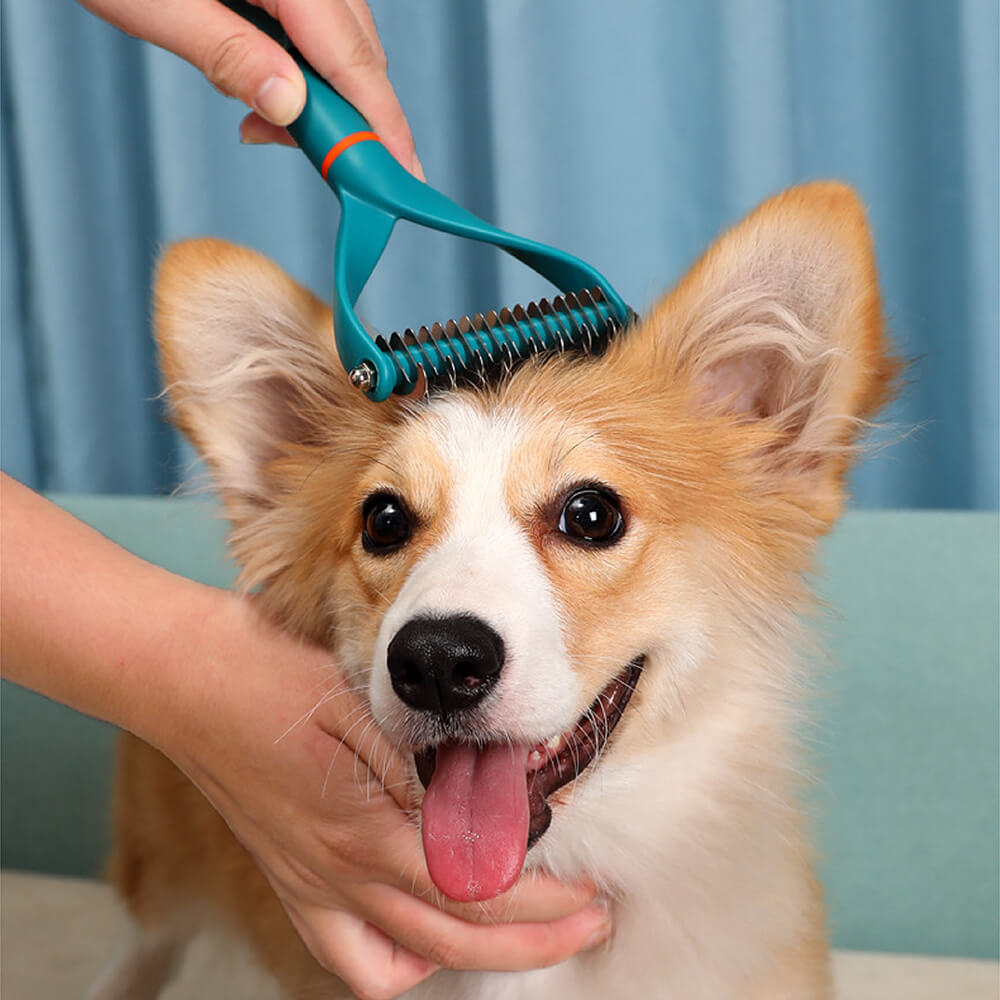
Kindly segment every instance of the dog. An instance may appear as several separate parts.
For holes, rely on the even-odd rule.
[[[830,998],[831,988],[823,902],[799,795],[804,765],[798,739],[807,675],[803,662],[813,551],[844,508],[846,476],[861,433],[891,395],[899,368],[885,334],[871,236],[859,198],[839,182],[817,182],[786,190],[722,235],[667,296],[595,358],[564,355],[527,362],[497,385],[374,404],[349,387],[335,355],[330,311],[262,256],[215,240],[175,245],[161,262],[156,295],[157,336],[174,417],[208,462],[234,528],[230,548],[265,609],[294,632],[329,646],[361,689],[383,734],[411,760],[414,803],[421,803],[426,861],[438,888],[458,899],[487,899],[528,868],[595,882],[615,914],[612,942],[554,967],[522,973],[439,972],[406,996],[440,1000],[639,997],[644,998]],[[308,957],[263,878],[205,800],[167,760],[132,737],[123,737],[119,759],[113,880],[140,927],[146,956],[176,907],[186,903],[240,930],[289,996],[342,996],[344,988]],[[185,873],[181,900],[168,861],[181,857]],[[453,849],[472,828],[478,854]]]

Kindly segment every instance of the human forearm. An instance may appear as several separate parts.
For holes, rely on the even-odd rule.
[[[185,683],[197,684],[197,677],[180,677],[194,659],[184,654],[217,600],[225,595],[172,574],[139,559],[5,474],[0,487],[0,560],[0,611],[3,676],[91,715],[146,734],[161,707],[167,705]]]

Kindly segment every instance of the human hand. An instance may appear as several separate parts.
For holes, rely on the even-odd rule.
[[[305,80],[294,60],[280,45],[217,0],[145,0],[79,0],[89,10],[128,33],[172,51],[200,69],[215,87],[254,109],[241,123],[241,137],[245,142],[294,144],[284,127],[300,114],[306,98]],[[279,21],[308,62],[346,99],[356,107],[397,160],[420,179],[424,179],[409,126],[386,72],[386,59],[366,0],[251,0]]]
[[[251,602],[214,590],[212,604],[180,637],[170,657],[199,664],[197,686],[172,690],[170,719],[141,724],[146,736],[179,765],[215,806],[266,875],[303,940],[322,966],[341,977],[360,997],[395,997],[441,968],[515,970],[554,964],[605,938],[609,927],[606,911],[591,903],[595,891],[588,885],[565,887],[549,877],[531,875],[489,904],[459,904],[441,897],[428,876],[416,825],[407,815],[410,785],[402,757],[382,738],[361,697],[348,686],[327,651],[300,644],[266,622]]]
[[[406,770],[400,756],[382,739],[360,696],[344,685],[328,651],[304,645],[267,622],[252,601],[181,578],[136,557],[1,473],[4,599],[0,604],[3,676],[87,713],[126,728],[164,752],[201,788],[263,870],[315,958],[363,997],[394,997],[429,976],[437,967],[518,970],[562,961],[607,933],[607,914],[591,903],[592,886],[562,886],[550,878],[526,876],[514,889],[486,905],[453,903],[437,894],[427,873],[417,828],[408,815]]]

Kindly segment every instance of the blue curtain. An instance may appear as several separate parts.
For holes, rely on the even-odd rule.
[[[641,309],[672,283],[718,231],[782,186],[815,177],[839,177],[856,185],[871,209],[889,318],[899,347],[912,361],[907,386],[870,458],[855,475],[855,499],[866,506],[995,508],[998,495],[998,16],[996,0],[533,0],[375,0],[373,9],[428,178],[469,208],[504,226],[571,250],[598,265],[634,306]],[[236,140],[241,107],[215,93],[196,71],[171,55],[125,37],[66,0],[4,0],[2,46],[2,460],[5,470],[40,488],[129,493],[169,490],[191,458],[163,420],[149,326],[149,278],[158,248],[180,237],[210,233],[260,248],[319,293],[329,295],[336,203],[301,156],[287,149],[241,147]],[[368,319],[384,329],[536,296],[537,282],[513,264],[455,241],[400,228],[362,303]]]

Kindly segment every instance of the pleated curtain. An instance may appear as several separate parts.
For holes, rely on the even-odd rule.
[[[838,177],[855,185],[870,208],[890,325],[898,347],[911,361],[906,385],[853,480],[855,502],[860,506],[986,508],[997,506],[998,450],[998,20],[996,0],[377,0],[372,7],[428,179],[472,210],[507,228],[572,251],[597,264],[637,310],[654,303],[720,231],[781,187],[812,178]],[[160,247],[186,236],[210,234],[256,247],[326,298],[330,295],[337,203],[295,150],[240,146],[236,132],[243,108],[215,92],[195,70],[171,55],[126,37],[67,0],[2,0],[2,463],[5,470],[41,489],[154,494],[174,488],[193,458],[164,420],[149,324],[151,276]],[[360,305],[368,321],[385,330],[537,297],[537,278],[493,252],[400,225]]]

